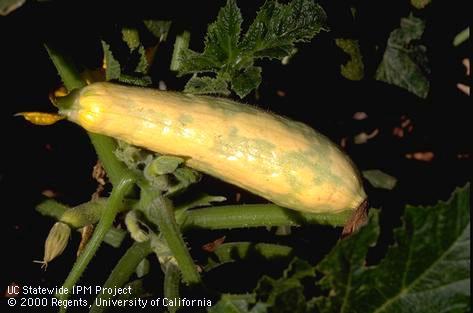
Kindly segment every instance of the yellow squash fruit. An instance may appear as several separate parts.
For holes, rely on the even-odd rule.
[[[226,99],[112,84],[100,82],[89,85],[57,100],[60,114],[91,132],[103,134],[163,154],[173,155],[185,158],[187,166],[248,190],[281,206],[305,212],[338,212],[357,209],[364,201],[366,197],[358,171],[348,157],[326,137],[304,124],[259,109],[255,107]]]

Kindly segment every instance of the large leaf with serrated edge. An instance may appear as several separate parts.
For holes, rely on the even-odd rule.
[[[406,206],[402,227],[394,230],[395,244],[390,247],[385,257],[378,265],[366,266],[365,261],[368,247],[374,244],[378,235],[377,215],[373,213],[369,224],[351,237],[341,241],[316,268],[326,276],[319,282],[324,290],[328,291],[328,296],[316,298],[316,303],[321,313],[328,312],[372,313],[426,312],[467,312],[470,304],[470,198],[469,185],[457,190],[450,200],[430,207]]]

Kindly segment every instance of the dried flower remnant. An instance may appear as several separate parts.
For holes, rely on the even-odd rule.
[[[44,256],[42,261],[33,261],[42,264],[42,268],[47,268],[48,263],[57,257],[62,254],[68,243],[70,237],[71,231],[70,227],[66,224],[61,222],[56,222],[51,229],[45,242],[44,251]]]
[[[213,241],[202,246],[202,249],[207,252],[214,252],[219,246],[223,244],[226,238],[225,236],[222,237],[217,239]]]

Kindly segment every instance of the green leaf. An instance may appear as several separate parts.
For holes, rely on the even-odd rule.
[[[104,63],[106,75],[106,79],[107,81],[120,78],[121,73],[121,69],[120,64],[114,57],[111,50],[110,51],[110,46],[104,41],[102,41],[102,45],[104,56]]]
[[[226,6],[221,9],[218,15],[216,22],[212,23],[208,28],[206,40],[206,47],[204,53],[213,56],[222,63],[227,62],[229,63],[234,61],[237,56],[237,49],[241,28],[241,24],[243,20],[239,9],[236,4],[236,0],[228,0]]]
[[[201,193],[194,198],[184,203],[177,206],[175,210],[183,211],[194,208],[213,205],[211,204],[214,202],[222,202],[227,200],[226,197],[222,196],[214,196],[203,193]]]
[[[411,5],[418,9],[422,9],[424,8],[431,3],[431,0],[411,0]]]
[[[136,77],[131,75],[121,74],[119,78],[119,81],[124,83],[129,84],[146,87],[147,86],[151,85],[152,83],[151,77],[147,76]]]
[[[139,34],[137,29],[133,28],[126,28],[126,27],[122,29],[122,38],[123,40],[127,45],[131,52],[133,51],[141,45]]]
[[[276,280],[267,276],[265,276],[260,280],[256,289],[255,290],[258,299],[269,306],[270,312],[279,313],[290,312],[301,313],[305,313],[307,308],[307,301],[304,294],[304,289],[303,280],[313,278],[315,277],[315,268],[305,261],[295,258],[284,272],[283,277]]]
[[[146,52],[144,47],[142,46],[144,45],[140,45],[138,50],[139,56],[139,62],[135,70],[138,73],[146,74],[147,73],[149,68],[149,64],[147,59],[146,56]],[[151,82],[151,78],[149,81]]]
[[[208,262],[204,269],[206,272],[218,266],[229,263],[238,261],[243,259],[250,258],[255,256],[262,257],[269,261],[275,259],[282,258],[286,258],[292,255],[293,251],[292,247],[275,244],[265,243],[241,242],[233,242],[229,243],[224,243],[216,247],[211,257],[209,257]]]
[[[322,30],[327,30],[326,23],[326,15],[323,9],[317,4],[310,0],[294,0],[288,4],[282,5],[275,1],[267,1],[260,9],[254,21],[249,28],[242,41],[240,47],[242,50],[252,52],[257,58],[265,57],[281,59],[290,54],[294,48],[294,42],[306,42],[310,40]]]
[[[459,33],[454,37],[453,44],[454,46],[458,46],[469,39],[470,33],[470,29],[471,28],[467,27]]]
[[[147,241],[149,238],[147,232],[140,226],[145,224],[144,223],[141,218],[140,214],[141,212],[137,210],[130,210],[125,216],[125,224],[127,229],[130,234],[131,238],[137,242],[143,242]]]
[[[233,77],[232,82],[232,88],[240,98],[243,98],[251,92],[252,90],[257,89],[260,84],[262,79],[261,76],[261,67],[252,66],[247,69],[243,72],[238,74]]]
[[[178,168],[178,166],[184,162],[184,159],[175,156],[171,156],[163,155],[165,156],[160,156],[155,159],[151,162],[147,168],[152,174],[156,175],[160,175],[172,173]]]
[[[204,76],[191,78],[186,88],[188,92],[199,93],[215,93],[228,94],[227,86],[231,85],[236,94],[242,98],[258,87],[261,81],[261,68],[254,66],[255,60],[262,58],[271,58],[282,59],[293,54],[296,50],[295,43],[308,41],[319,32],[326,29],[325,25],[326,15],[322,8],[311,0],[294,0],[288,4],[282,5],[273,0],[269,0],[262,6],[253,22],[246,33],[242,35],[242,18],[241,13],[234,0],[228,0],[226,5],[221,9],[215,22],[209,25],[207,32],[204,51],[200,53],[181,47],[178,57],[178,62],[174,62],[172,69],[177,69],[179,76],[200,73],[216,73],[216,78]]]
[[[183,91],[187,93],[198,94],[212,94],[229,95],[230,91],[228,90],[228,86],[226,81],[220,78],[201,77],[193,76],[187,83]]]
[[[396,178],[383,172],[379,170],[366,170],[362,172],[363,177],[368,180],[373,187],[378,188],[386,189],[390,190],[394,188],[397,182]]]
[[[155,155],[151,153],[132,145],[118,139],[118,144],[117,148],[114,152],[115,156],[121,161],[125,163],[127,167],[131,169],[137,173],[141,168],[145,168],[152,160]]]
[[[254,296],[250,295],[236,295],[224,294],[221,298],[215,305],[208,309],[208,313],[267,313],[267,305],[260,302],[253,305],[255,301]]]
[[[429,80],[425,77],[429,70],[427,66],[426,47],[418,43],[422,36],[425,26],[424,22],[420,19],[415,17],[411,14],[409,17],[401,19],[401,27],[391,32],[383,58],[377,70],[375,77],[378,80],[386,82],[408,90],[421,98],[426,98],[428,94],[430,86]]]
[[[319,285],[328,292],[328,296],[316,298],[316,303],[321,313],[330,312],[370,313],[409,312],[423,313],[434,312],[466,312],[470,305],[470,198],[469,185],[456,190],[448,202],[440,202],[436,205],[429,207],[407,206],[405,210],[403,226],[394,231],[395,244],[390,247],[385,257],[378,265],[366,266],[365,261],[369,246],[374,245],[379,233],[377,213],[372,213],[369,224],[353,235],[339,243],[320,263],[316,268],[325,275]]]
[[[171,21],[153,20],[144,20],[144,23],[147,29],[161,42],[166,40],[172,23]]]
[[[166,196],[172,195],[182,191],[192,184],[199,182],[201,178],[201,174],[195,170],[185,167],[178,167],[172,174],[175,178],[177,180],[177,184],[172,185],[166,192]]]
[[[138,278],[141,278],[149,273],[150,268],[150,264],[148,260],[147,259],[143,259],[138,265],[136,268],[136,274]]]
[[[123,300],[129,300],[137,298],[143,298],[151,296],[151,294],[147,292],[144,286],[143,279],[137,279],[130,282],[123,286],[124,290],[129,288],[131,291],[131,293],[125,293],[118,295],[117,296],[118,299]]]
[[[363,79],[364,75],[364,65],[362,57],[358,40],[350,39],[338,38],[335,39],[336,45],[342,49],[346,53],[350,56],[350,60],[345,64],[341,64],[341,75],[348,79],[356,81]]]
[[[186,51],[190,51],[188,50],[190,39],[190,33],[187,31],[185,31],[181,34],[176,36],[176,39],[174,45],[170,68],[172,71],[176,71],[182,66],[181,63],[182,58],[181,54]]]
[[[119,228],[113,227],[111,227],[106,234],[104,238],[104,242],[115,248],[119,248],[121,245],[127,234],[128,233],[124,230]]]

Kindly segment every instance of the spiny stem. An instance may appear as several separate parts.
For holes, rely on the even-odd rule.
[[[100,246],[105,235],[112,225],[122,201],[134,183],[135,179],[129,176],[126,176],[121,179],[120,183],[115,186],[107,203],[106,208],[96,228],[92,237],[81,255],[78,257],[63,286],[68,289],[71,290],[80,277]],[[69,294],[59,294],[56,295],[59,299],[64,300],[68,298]],[[62,306],[60,312],[64,312],[67,310]]]
[[[147,256],[152,252],[151,246],[149,241],[145,241],[147,242],[137,243],[135,242],[126,252],[121,258],[114,268],[106,281],[103,286],[105,288],[121,287],[126,283],[134,272],[139,263]],[[97,306],[94,300],[94,304],[89,313],[100,313],[104,311],[108,307],[104,306]],[[109,299],[112,297],[110,294],[102,293],[96,297],[96,301],[100,299],[105,300]]]

